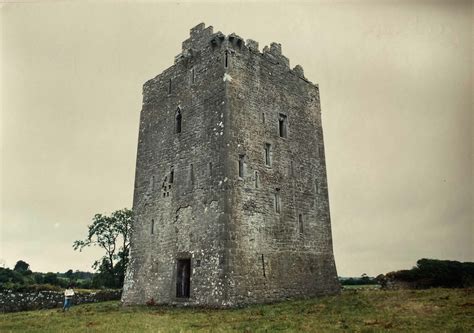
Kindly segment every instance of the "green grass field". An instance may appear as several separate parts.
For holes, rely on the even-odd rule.
[[[66,313],[56,310],[46,310],[23,312],[0,315],[0,332],[337,332],[341,331],[370,332],[392,331],[413,332],[474,332],[474,289],[435,289],[416,291],[405,290],[395,291],[388,291],[364,289],[349,289],[343,291],[341,295],[298,301],[290,301],[268,305],[256,305],[240,309],[213,310],[207,309],[164,307],[160,306],[152,307],[140,306],[122,308],[119,302],[109,302],[76,306]]]

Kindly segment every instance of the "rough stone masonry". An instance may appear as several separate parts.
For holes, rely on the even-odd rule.
[[[326,172],[318,86],[306,80],[301,66],[289,67],[289,60],[281,53],[281,44],[273,43],[260,52],[256,41],[243,39],[235,34],[225,36],[202,23],[191,29],[189,38],[182,43],[182,51],[175,59],[174,65],[144,84],[139,133],[133,208],[135,216],[132,232],[130,260],[124,285],[122,300],[124,304],[143,304],[150,301],[160,304],[175,304],[226,307],[337,293],[339,288],[333,253]]]

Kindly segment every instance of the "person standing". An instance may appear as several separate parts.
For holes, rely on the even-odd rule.
[[[71,285],[68,285],[68,286],[64,293],[65,298],[64,301],[63,311],[69,310],[72,304],[72,299],[75,293],[74,292]]]

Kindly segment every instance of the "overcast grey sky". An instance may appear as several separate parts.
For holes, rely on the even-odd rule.
[[[71,246],[74,240],[85,237],[92,215],[131,206],[132,198],[142,83],[171,66],[191,28],[202,21],[225,34],[234,33],[260,42],[260,49],[274,41],[280,43],[292,66],[302,64],[307,78],[320,86],[335,256],[339,276],[375,274],[411,267],[421,257],[473,261],[473,99],[472,94],[473,10],[471,1],[445,1],[433,2],[325,1],[306,3],[168,3],[136,2],[108,3],[96,2],[75,2],[10,3],[1,5],[1,204],[0,259],[11,268],[18,259],[26,260],[35,271],[88,270],[100,251],[74,252]]]

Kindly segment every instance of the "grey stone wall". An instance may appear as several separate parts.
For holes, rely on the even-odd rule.
[[[223,249],[225,190],[225,178],[224,161],[226,146],[223,135],[225,121],[223,112],[224,90],[222,79],[224,72],[221,55],[209,42],[209,30],[192,29],[191,38],[183,43],[183,52],[177,56],[174,65],[144,85],[136,172],[135,191],[133,208],[135,215],[131,243],[131,259],[125,283],[123,300],[126,304],[135,303],[144,303],[152,298],[159,303],[169,303],[174,301],[187,302],[176,298],[176,259],[181,258],[191,258],[193,265],[191,292],[194,303],[218,305],[224,292],[222,265]],[[176,113],[179,108],[182,118],[181,133],[176,133]]]
[[[302,67],[297,65],[297,70],[290,70],[288,59],[281,54],[281,45],[274,43],[261,53],[238,42],[229,40],[227,47],[232,50],[227,73],[232,79],[226,82],[226,93],[231,111],[228,153],[231,168],[230,195],[232,199],[230,231],[231,242],[227,245],[229,261],[232,265],[231,281],[234,286],[229,295],[232,304],[269,301],[293,297],[305,297],[337,292],[339,288],[333,255],[323,137],[320,108],[319,88],[304,79]],[[246,164],[244,178],[238,175],[238,155],[245,155]],[[287,123],[286,137],[281,137],[279,131],[279,115],[284,115]],[[271,147],[271,165],[265,165],[265,144]],[[280,212],[276,212],[275,193],[280,196]]]
[[[57,308],[62,308],[64,301],[64,292],[49,291],[21,292],[7,290],[5,291],[0,291],[0,312],[4,313],[9,312]],[[77,292],[73,298],[72,304],[77,305],[87,303],[93,303],[114,300],[119,300],[121,296],[121,290],[102,290],[95,292]]]
[[[152,299],[157,303],[229,306],[338,292],[339,288],[333,255],[318,87],[305,79],[301,66],[290,69],[288,59],[281,54],[281,46],[274,43],[259,53],[257,41],[244,40],[235,34],[227,36],[201,24],[191,30],[190,38],[183,42],[182,52],[175,58],[175,64],[144,85],[138,148],[133,209],[135,213],[131,242],[131,258],[125,281],[122,301],[126,304],[142,304]],[[191,259],[191,294],[187,299],[176,298],[176,273],[177,259]],[[279,134],[279,114],[287,116],[287,136],[283,139]],[[264,144],[271,144],[271,166],[265,166]],[[275,212],[275,189],[280,195],[280,213]],[[176,133],[177,113],[182,118],[181,133]],[[243,162],[243,176],[239,177],[239,155]]]

